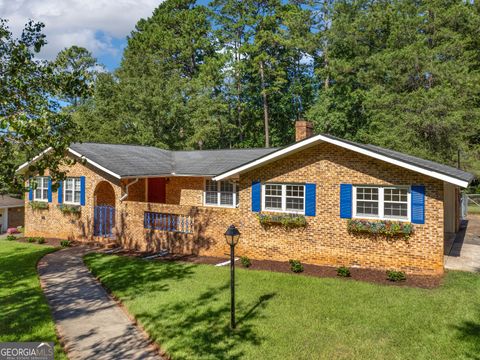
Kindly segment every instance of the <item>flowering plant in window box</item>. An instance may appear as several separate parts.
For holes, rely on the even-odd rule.
[[[399,237],[409,238],[413,231],[413,226],[411,223],[403,222],[398,222],[386,220],[376,221],[361,220],[355,219],[350,219],[347,224],[347,228],[350,233],[363,233],[375,235],[382,235],[388,237],[388,238]]]
[[[56,207],[62,212],[65,214],[79,214],[81,211],[81,206],[77,205],[61,204]]]
[[[305,227],[307,224],[305,216],[301,215],[293,214],[278,215],[262,214],[257,215],[259,221],[261,225],[266,226],[280,225],[286,228],[296,228]]]
[[[47,209],[49,208],[49,204],[47,202],[41,201],[30,201],[29,203],[30,207],[34,210],[42,210]]]

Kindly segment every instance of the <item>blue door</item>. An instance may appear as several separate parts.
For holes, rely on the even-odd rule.
[[[111,237],[113,234],[113,229],[115,225],[115,209],[113,206],[104,205],[100,206],[94,206],[94,236]]]

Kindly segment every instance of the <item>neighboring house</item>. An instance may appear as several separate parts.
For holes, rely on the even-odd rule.
[[[8,228],[12,228],[24,225],[24,200],[16,198],[11,196],[5,195],[0,195],[0,233],[6,232]]]
[[[223,256],[229,251],[223,235],[229,224],[235,224],[242,233],[238,247],[238,254],[257,259],[287,260],[293,258],[312,264],[356,266],[381,269],[392,268],[414,273],[437,274],[443,272],[444,234],[457,231],[459,227],[459,194],[473,179],[473,175],[455,168],[374,146],[360,144],[325,135],[313,136],[310,123],[302,121],[296,123],[297,140],[295,144],[279,149],[260,149],[192,151],[169,151],[152,147],[85,143],[71,145],[67,156],[80,160],[67,169],[68,177],[56,191],[48,176],[36,178],[38,186],[27,195],[25,232],[27,236],[61,237],[73,239],[87,239],[111,237],[126,247],[150,251],[165,249],[175,252],[217,256]],[[404,224],[412,223],[414,231],[408,239],[352,233],[347,228],[350,218],[373,221],[390,220]],[[286,229],[282,226],[267,226],[259,222],[259,214],[305,216],[306,227]],[[32,209],[29,202],[45,202],[49,209]],[[29,174],[27,162],[18,171]]]

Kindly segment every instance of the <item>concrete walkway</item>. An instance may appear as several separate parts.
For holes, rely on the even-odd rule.
[[[109,296],[97,281],[92,276],[82,261],[82,256],[90,250],[85,247],[75,247],[65,249],[46,255],[39,263],[38,270],[44,291],[53,313],[57,328],[65,343],[69,359],[145,359],[158,360],[162,359],[141,331],[132,323],[124,312]]]
[[[470,215],[457,235],[449,253],[445,258],[445,269],[460,270],[472,272],[480,272],[480,215]]]

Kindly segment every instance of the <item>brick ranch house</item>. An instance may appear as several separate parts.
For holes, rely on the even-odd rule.
[[[217,256],[223,256],[229,251],[223,235],[228,225],[235,224],[242,234],[236,253],[255,259],[287,260],[294,258],[306,263],[337,266],[341,265],[383,269],[399,269],[410,273],[439,274],[443,272],[445,235],[458,231],[460,220],[460,189],[467,187],[474,177],[470,174],[455,168],[375,146],[356,143],[327,135],[314,135],[310,122],[300,121],[296,123],[297,143],[279,149],[237,149],[194,151],[170,151],[152,147],[88,143],[72,144],[66,156],[78,160],[66,169],[69,177],[55,190],[47,173],[33,182],[25,204],[25,235],[75,239],[115,241],[127,248],[149,251],[167,250],[171,252]],[[380,222],[391,221],[414,229],[410,237],[381,235],[352,231],[349,227],[354,219],[363,219],[374,226]],[[274,222],[287,218],[301,221],[300,227],[287,227]],[[36,175],[28,172],[33,160],[18,169],[30,179]],[[267,223],[260,222],[259,218],[268,219]]]

